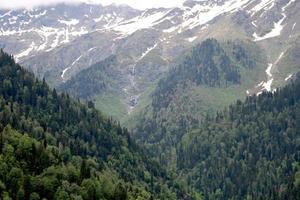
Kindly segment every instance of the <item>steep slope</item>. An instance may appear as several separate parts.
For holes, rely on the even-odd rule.
[[[127,104],[127,112],[131,113],[139,104],[139,97],[161,77],[156,74],[161,74],[176,64],[176,58],[182,54],[193,45],[209,38],[215,38],[219,40],[252,40],[265,51],[267,62],[265,68],[269,73],[247,89],[251,94],[258,93],[264,90],[274,90],[276,86],[286,83],[284,79],[296,71],[288,68],[284,62],[290,62],[286,53],[295,42],[299,40],[299,1],[291,0],[242,0],[194,1],[188,0],[179,8],[161,8],[138,11],[128,7],[111,5],[107,7],[87,4],[79,5],[61,5],[37,9],[32,11],[25,10],[15,11],[1,11],[0,21],[3,25],[0,35],[0,44],[9,52],[15,54],[18,58],[21,53],[20,62],[29,68],[41,78],[45,78],[52,86],[58,86],[74,76],[81,71],[112,55],[121,56],[118,72],[122,74],[124,81],[122,87],[128,91],[125,98],[119,99],[122,104]],[[280,67],[285,74],[273,73],[278,71]],[[55,44],[59,41],[55,48],[50,48],[51,44]],[[137,106],[131,107],[132,101],[136,102]],[[49,41],[46,42],[40,38],[45,38]],[[59,23],[54,22],[59,19]],[[150,73],[155,70],[154,74]]]
[[[185,132],[202,121],[208,113],[214,112],[228,105],[236,99],[243,98],[246,94],[245,90],[261,78],[264,70],[265,61],[262,53],[256,45],[252,43],[245,43],[240,41],[220,43],[213,39],[209,39],[194,47],[191,51],[181,62],[181,63],[168,73],[158,84],[151,95],[150,105],[133,117],[133,120],[128,123],[129,127],[135,120],[136,126],[132,127],[134,131],[134,137],[151,149],[152,154],[159,156],[159,161],[176,169],[176,153],[174,149],[176,145],[182,138]]]
[[[9,51],[14,54],[17,61],[21,61],[44,52],[49,52],[61,46],[68,44],[77,38],[88,33],[103,29],[111,25],[116,24],[122,21],[133,17],[140,12],[127,6],[120,6],[112,5],[104,7],[100,5],[83,4],[75,5],[58,4],[58,5],[47,7],[42,7],[29,10],[24,9],[20,10],[1,10],[0,13],[1,37],[2,45]]]
[[[127,105],[122,101],[120,99],[126,98],[125,92],[122,86],[126,80],[117,70],[120,63],[116,56],[112,56],[95,64],[87,69],[83,70],[79,73],[63,84],[56,89],[70,94],[76,98],[83,99],[95,102],[95,107],[115,119],[120,120],[127,115]],[[131,105],[135,104],[133,101]],[[129,102],[131,99],[128,99]]]
[[[59,154],[63,158],[55,164],[64,165],[71,161],[71,155],[81,157],[81,159],[92,159],[97,170],[112,171],[121,180],[127,185],[125,189],[128,194],[134,189],[134,192],[130,198],[136,199],[143,198],[149,199],[151,197],[157,199],[165,198],[170,199],[176,199],[176,193],[173,191],[178,191],[178,198],[183,198],[183,194],[178,189],[170,190],[173,183],[166,172],[157,163],[153,162],[147,158],[139,146],[135,144],[130,137],[128,131],[112,120],[104,117],[101,113],[94,109],[91,102],[85,105],[75,101],[65,94],[58,95],[55,90],[49,89],[48,85],[44,81],[40,81],[35,78],[33,74],[28,72],[15,63],[11,56],[0,50],[0,127],[2,132],[3,128],[9,125],[23,134],[27,133],[31,137],[58,148]],[[58,179],[54,179],[55,184],[52,189],[59,189]],[[55,195],[49,191],[48,195]],[[8,192],[12,195],[14,190]],[[43,197],[47,195],[39,193]],[[6,184],[5,180],[0,180]],[[101,199],[99,195],[96,199]],[[39,177],[36,181],[40,181]]]
[[[127,191],[127,187],[131,187],[131,184],[126,183],[118,177],[117,173],[111,170],[103,168],[95,159],[91,158],[84,160],[81,157],[72,155],[68,150],[62,150],[55,146],[48,145],[46,139],[40,142],[25,134],[21,134],[13,130],[8,124],[1,133],[1,151],[0,155],[1,165],[0,163],[1,171],[0,178],[1,190],[0,195],[2,199],[39,199],[43,198],[60,200],[61,199],[129,199],[135,196],[134,191]]]
[[[59,87],[58,89],[63,91],[69,94],[74,94],[75,98],[83,99],[84,98],[88,99],[92,98],[95,94],[99,94],[108,90],[113,90],[116,86],[115,80],[112,78],[117,75],[115,69],[117,65],[117,58],[114,56],[112,56],[103,61],[99,62],[100,63],[95,64],[88,69],[84,70],[80,73],[76,75],[73,79],[69,80],[64,84]]]
[[[300,185],[299,183],[300,165],[299,149],[300,145],[299,119],[300,107],[300,74],[286,87],[274,93],[264,93],[259,96],[248,97],[245,102],[239,101],[232,105],[228,108],[205,120],[202,125],[188,132],[177,146],[179,171],[184,174],[180,179],[186,177],[186,184],[193,185],[197,187],[202,193],[205,199],[299,199]]]

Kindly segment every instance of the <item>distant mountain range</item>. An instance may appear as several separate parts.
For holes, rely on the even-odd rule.
[[[264,90],[270,91],[283,84],[285,80],[291,78],[298,68],[299,31],[300,6],[298,1],[292,0],[229,0],[197,1],[187,0],[182,7],[150,9],[142,11],[126,6],[111,5],[107,6],[84,4],[74,5],[59,4],[55,6],[43,7],[30,10],[0,10],[0,46],[13,55],[19,62],[28,67],[41,78],[45,78],[52,86],[58,86],[65,83],[83,70],[113,55],[118,57],[117,75],[110,77],[119,83],[114,90],[127,112],[134,110],[142,95],[151,86],[169,69],[176,65],[180,56],[187,53],[192,46],[208,38],[215,38],[222,41],[238,39],[255,43],[257,47],[262,49],[266,59],[265,73],[261,80],[244,92],[244,95],[258,93]],[[287,67],[285,63],[294,63],[294,65]],[[96,98],[99,93],[91,95]]]

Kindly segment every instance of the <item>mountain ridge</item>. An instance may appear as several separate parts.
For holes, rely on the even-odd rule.
[[[162,74],[174,66],[177,57],[187,51],[192,46],[203,41],[208,38],[215,38],[221,41],[241,39],[246,41],[250,40],[258,44],[265,52],[268,62],[266,70],[272,63],[272,67],[268,70],[272,72],[278,68],[286,68],[283,75],[276,73],[271,77],[266,73],[266,77],[245,91],[246,95],[259,93],[267,89],[273,91],[272,84],[278,85],[284,83],[284,79],[296,71],[290,70],[283,62],[276,62],[282,52],[288,51],[290,45],[293,45],[293,41],[300,37],[297,24],[299,12],[299,2],[292,0],[261,0],[249,1],[223,0],[221,1],[187,1],[181,7],[171,8],[156,8],[139,11],[130,8],[106,7],[86,5],[76,13],[79,8],[75,6],[71,7],[64,6],[67,16],[62,12],[50,11],[54,8],[47,7],[46,10],[38,9],[31,14],[24,10],[24,12],[33,16],[37,16],[37,20],[45,21],[46,25],[55,19],[61,22],[51,24],[55,27],[42,26],[37,29],[15,29],[17,23],[24,24],[17,13],[4,13],[5,16],[0,19],[0,24],[7,24],[1,29],[0,38],[0,43],[8,52],[18,55],[15,57],[22,59],[21,63],[26,66],[41,78],[45,78],[51,86],[57,87],[94,64],[104,60],[110,56],[115,55],[121,58],[119,72],[124,79],[122,89],[118,92],[120,96],[125,97],[122,101],[129,113],[135,110],[136,106],[131,106],[139,103],[139,99],[149,87],[159,80],[158,74]],[[32,31],[37,35],[30,39],[26,31]],[[16,35],[21,36],[21,42],[16,42]],[[59,45],[55,48],[51,49],[52,44]],[[152,63],[147,61],[147,57],[151,57]],[[286,60],[284,53],[280,59]]]

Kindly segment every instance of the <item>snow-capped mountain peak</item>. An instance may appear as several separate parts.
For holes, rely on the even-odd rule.
[[[121,82],[124,86],[123,88],[130,102],[135,101],[144,87],[136,84],[142,80],[155,79],[162,71],[166,70],[172,61],[192,45],[205,39],[211,37],[223,40],[232,40],[239,39],[251,41],[265,49],[268,55],[266,69],[266,80],[262,81],[261,88],[270,91],[273,83],[277,77],[272,73],[276,68],[279,62],[276,61],[281,52],[287,51],[285,43],[292,41],[299,35],[300,3],[296,0],[187,0],[183,5],[175,8],[154,8],[141,11],[125,6],[110,5],[106,6],[89,4],[73,5],[62,4],[26,10],[0,10],[0,47],[13,54],[17,60],[26,66],[31,66],[32,70],[42,77],[48,78],[56,85],[66,81],[84,69],[112,55],[118,55],[122,61],[120,65]],[[148,63],[143,62],[150,57],[152,58]],[[151,72],[152,67],[157,73]],[[143,69],[148,72],[142,73]],[[149,69],[145,70],[146,65]]]

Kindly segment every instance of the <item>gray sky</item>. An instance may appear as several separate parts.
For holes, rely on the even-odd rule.
[[[122,4],[126,4],[131,6],[135,8],[142,9],[156,7],[172,7],[182,5],[182,4],[184,0],[0,0],[0,8],[7,8],[11,9],[24,8],[30,8],[41,5],[49,5],[61,2],[77,3],[79,2],[100,3],[104,5],[110,4],[113,3]]]

